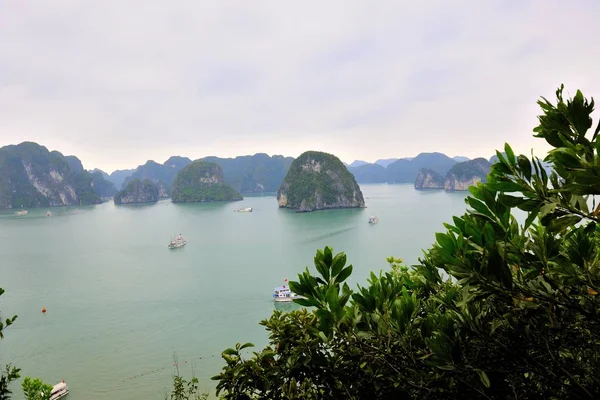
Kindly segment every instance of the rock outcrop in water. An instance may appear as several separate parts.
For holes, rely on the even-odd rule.
[[[234,201],[243,199],[243,197],[235,190],[224,182],[222,167],[215,163],[204,161],[196,161],[181,169],[174,180],[171,198],[174,203],[199,202]]]
[[[477,158],[475,159],[459,163],[451,168],[446,175],[444,183],[444,189],[450,191],[464,191],[468,190],[469,186],[475,185],[479,182],[486,182],[489,171],[490,173],[491,165],[485,158]]]
[[[102,201],[94,189],[92,175],[84,170],[79,159],[73,156],[66,157],[57,151],[50,151],[45,147],[33,142],[24,142],[17,145],[11,145],[0,148],[0,209],[44,207],[98,204]]]
[[[328,209],[365,207],[363,195],[354,177],[337,157],[327,153],[312,151],[308,151],[299,156],[292,164],[278,192],[277,196],[279,207],[293,209],[299,212],[305,212]]]
[[[158,190],[155,184],[149,179],[142,180],[138,179],[133,179],[127,183],[125,188],[114,196],[114,204],[121,204],[152,203],[159,201],[158,200]]]
[[[423,190],[428,189],[444,189],[444,177],[438,173],[430,169],[424,168],[418,172],[414,185],[415,189]]]
[[[479,182],[486,182],[491,165],[485,158],[477,158],[476,159],[462,162],[455,164],[446,174],[444,178],[439,174],[432,170],[424,169],[420,170],[415,181],[415,189],[423,190],[424,189],[444,189],[448,191],[467,191],[470,185],[475,185]]]

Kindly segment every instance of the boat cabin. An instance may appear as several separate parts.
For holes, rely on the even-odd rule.
[[[274,288],[274,292],[273,297],[276,298],[288,298],[294,296],[294,295],[289,288],[285,286],[282,286]]]
[[[51,392],[50,399],[51,400],[56,400],[61,398],[65,396],[69,393],[69,390],[67,385],[64,381],[54,385],[54,386]]]

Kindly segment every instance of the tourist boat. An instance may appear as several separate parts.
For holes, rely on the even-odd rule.
[[[52,213],[48,210],[46,214],[47,217],[48,215],[48,217],[52,216]]]
[[[252,207],[249,207],[245,208],[241,208],[233,211],[236,212],[252,212],[253,210],[253,208]]]
[[[379,222],[378,217],[377,217],[373,215],[371,217],[370,215],[368,222],[371,224],[375,224]]]
[[[285,285],[274,288],[273,298],[275,302],[290,302],[296,299],[305,299],[305,296],[298,295],[291,291],[290,288]],[[287,283],[288,279],[285,279],[283,283]]]
[[[61,398],[65,396],[69,393],[69,390],[67,384],[63,381],[53,386],[49,400],[56,400]]]
[[[177,248],[183,247],[187,242],[185,238],[180,234],[172,239],[171,239],[171,240],[168,246],[168,248],[172,249]]]
[[[23,210],[23,206],[21,206],[21,210],[14,213],[18,216],[20,216],[27,215],[28,211],[27,210]]]

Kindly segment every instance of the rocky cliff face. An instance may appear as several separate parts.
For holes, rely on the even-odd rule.
[[[444,177],[438,173],[430,169],[422,168],[418,173],[415,182],[414,187],[419,190],[434,189],[444,189]]]
[[[492,165],[486,160],[482,158],[475,159],[458,163],[451,168],[447,173],[445,177],[443,177],[434,171],[426,169],[420,170],[415,181],[415,189],[444,189],[448,191],[466,191],[470,186],[475,185],[479,182],[485,182]]]
[[[170,197],[170,192],[169,188],[164,182],[160,181],[159,180],[157,184],[156,184],[158,191],[158,197],[161,199],[165,199]]]
[[[292,164],[284,180],[279,189],[277,197],[279,207],[293,209],[299,212],[305,212],[319,210],[341,208],[352,208],[365,207],[363,195],[354,177],[337,157],[327,153],[308,151],[299,156]]]
[[[242,200],[242,196],[230,186],[225,183],[221,167],[217,164],[205,161],[196,161],[181,169],[174,180],[171,198],[174,203],[197,202],[231,201]]]
[[[487,176],[491,168],[491,164],[483,158],[477,158],[475,159],[459,163],[450,169],[446,175],[444,182],[444,189],[450,191],[463,191],[468,190],[469,186],[475,185],[479,182],[487,182]]]
[[[96,204],[101,203],[101,199],[94,190],[92,176],[84,170],[79,160],[73,156],[66,157],[56,151],[51,152],[45,147],[33,142],[24,142],[18,145],[7,146],[0,148],[0,209],[15,208],[25,208]]]
[[[159,195],[156,185],[151,181],[147,179],[145,180],[133,179],[127,184],[125,188],[114,196],[114,203],[117,204],[152,203],[158,201]]]

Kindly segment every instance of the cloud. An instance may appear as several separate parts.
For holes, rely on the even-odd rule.
[[[261,152],[296,156],[306,149],[327,150],[346,160],[412,156],[422,151],[443,151],[450,155],[487,156],[508,141],[520,152],[546,148],[530,136],[539,112],[535,102],[542,95],[552,98],[555,89],[562,81],[571,93],[581,88],[588,97],[600,93],[596,73],[600,68],[600,59],[595,58],[596,38],[590,33],[600,6],[591,0],[557,1],[481,1],[377,2],[356,1],[300,2],[279,1],[243,2],[174,1],[167,3],[155,0],[86,2],[63,0],[48,2],[0,2],[0,144],[33,140],[64,153],[79,155],[87,168],[99,167],[108,170],[135,166],[150,158],[162,162],[175,153],[195,158],[210,155],[231,156]]]

